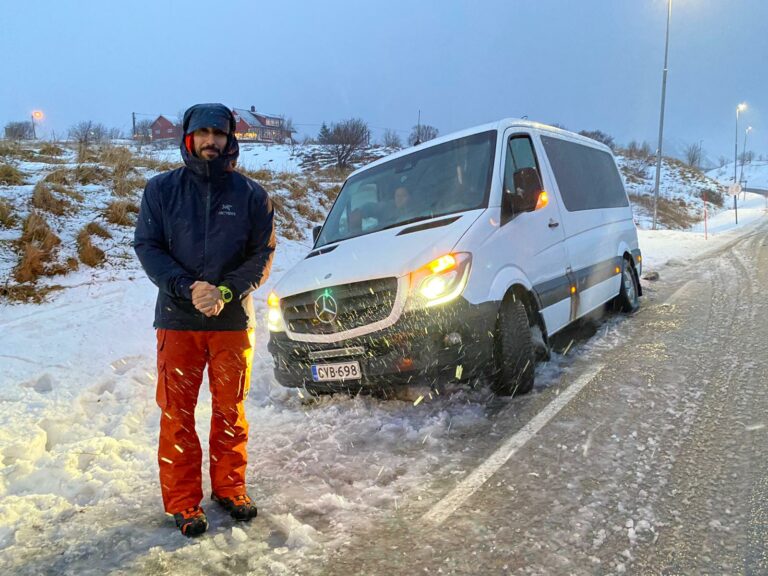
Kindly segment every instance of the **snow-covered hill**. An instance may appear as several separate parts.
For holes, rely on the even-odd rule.
[[[662,162],[657,209],[657,226],[661,228],[678,229],[687,229],[703,218],[705,194],[710,213],[715,213],[724,208],[726,188],[717,178],[702,173],[673,158],[664,158]],[[655,187],[656,162],[655,157],[631,157],[618,153],[617,158],[633,208],[638,225],[643,228],[652,228],[653,216],[653,199]]]
[[[48,294],[43,303],[0,302],[0,575],[256,574],[285,575],[323,573],[323,560],[346,547],[364,545],[355,538],[371,526],[405,511],[406,517],[419,517],[437,495],[471,471],[476,455],[494,435],[495,416],[501,409],[515,410],[517,400],[493,399],[485,387],[447,387],[439,397],[426,390],[409,390],[395,400],[339,396],[309,402],[274,382],[265,325],[258,326],[252,389],[245,405],[251,425],[248,488],[259,506],[259,518],[248,524],[236,524],[205,500],[212,528],[203,539],[184,540],[162,512],[155,454],[160,414],[155,402],[155,341],[152,322],[156,289],[145,277],[130,249],[131,226],[109,225],[105,215],[106,204],[114,199],[116,167],[102,164],[101,182],[62,184],[83,198],[52,191],[72,204],[61,216],[48,215],[51,227],[63,241],[57,249],[74,258],[77,231],[92,220],[108,226],[112,238],[93,238],[107,257],[97,268],[78,263],[78,269],[37,282],[65,286]],[[261,171],[284,215],[271,279],[254,296],[258,317],[264,317],[266,295],[276,279],[309,251],[309,226],[322,215],[338,183],[295,171],[287,175]],[[661,270],[663,282],[666,261],[682,262],[749,230],[763,215],[764,198],[748,195],[735,231],[727,209],[711,219],[709,240],[699,231],[640,231],[645,270]],[[0,185],[0,196],[14,208],[18,222],[1,230],[0,242],[13,254],[35,185],[56,169],[76,170],[74,152],[52,157],[36,154],[10,161],[24,173],[24,185]],[[537,367],[537,394],[568,373],[573,360],[622,343],[623,317],[607,320],[596,337],[554,354],[553,360]],[[210,420],[210,399],[205,386],[195,415],[204,447]],[[163,167],[143,160],[130,176],[138,181]],[[12,285],[13,259],[4,251],[4,284]],[[118,198],[136,202],[141,189],[137,186]],[[318,212],[303,216],[304,204]],[[266,149],[257,156],[269,164]]]
[[[736,167],[737,180],[746,182],[747,187],[752,187],[764,189],[768,189],[768,161],[753,161],[742,166],[739,162]],[[730,163],[720,168],[712,170],[707,173],[709,177],[717,179],[725,183],[730,183],[733,181],[734,169],[734,164]]]

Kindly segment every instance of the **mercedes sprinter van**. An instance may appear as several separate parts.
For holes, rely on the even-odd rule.
[[[442,137],[404,150],[355,171],[346,180],[322,227],[315,229],[313,250],[278,281],[268,299],[269,349],[274,359],[274,374],[281,385],[318,391],[351,390],[404,383],[429,383],[485,375],[497,394],[526,393],[533,385],[535,360],[547,353],[549,337],[609,301],[627,313],[636,310],[640,294],[641,254],[631,208],[615,159],[608,147],[586,137],[534,122],[508,119]]]

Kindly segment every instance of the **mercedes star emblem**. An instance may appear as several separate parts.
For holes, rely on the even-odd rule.
[[[331,324],[336,319],[338,311],[337,302],[331,295],[324,293],[315,300],[314,304],[315,314],[319,321],[327,324]]]

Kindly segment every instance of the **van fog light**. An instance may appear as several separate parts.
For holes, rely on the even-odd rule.
[[[267,304],[268,302],[267,323],[269,331],[274,332],[280,332],[284,331],[284,325],[280,305],[280,298],[273,292],[271,292],[268,297]]]
[[[462,339],[461,334],[454,332],[447,334],[444,338],[444,344],[449,347],[458,346],[462,345]]]

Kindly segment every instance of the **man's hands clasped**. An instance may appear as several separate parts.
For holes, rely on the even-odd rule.
[[[216,286],[204,281],[196,281],[191,285],[192,301],[196,309],[208,317],[216,316],[220,314],[225,305],[221,292]]]

